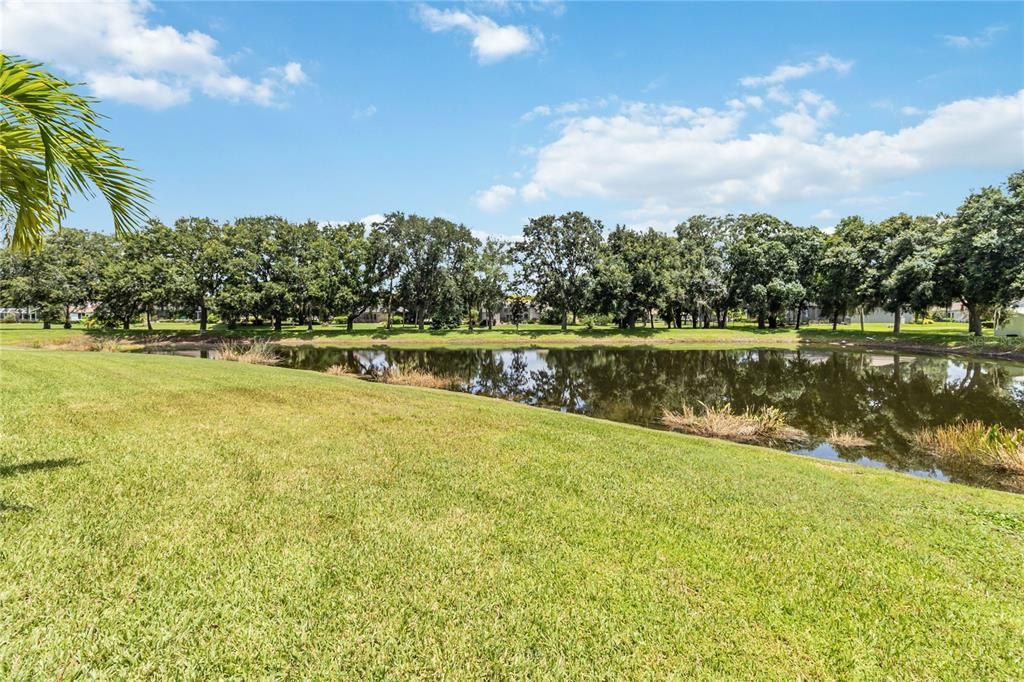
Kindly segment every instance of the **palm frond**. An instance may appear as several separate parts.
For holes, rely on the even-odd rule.
[[[73,84],[48,72],[39,64],[0,53],[0,215],[8,216],[4,226],[9,244],[17,250],[29,250],[39,245],[46,230],[59,227],[67,213],[72,195],[93,196],[98,192],[110,206],[115,233],[129,233],[146,220],[149,200],[148,182],[132,164],[122,157],[122,149],[99,137],[101,115],[94,110],[95,99],[75,92]]]

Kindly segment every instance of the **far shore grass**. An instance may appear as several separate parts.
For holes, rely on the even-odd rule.
[[[596,675],[609,679],[1015,679],[1024,656],[1024,497],[565,414],[474,396],[235,362],[203,362],[176,356],[3,348],[0,362],[0,679],[577,679]]]
[[[669,348],[693,348],[796,347],[802,345],[848,345],[872,348],[977,355],[1024,360],[1024,339],[995,337],[989,328],[982,337],[969,336],[966,323],[905,324],[900,334],[893,334],[889,323],[868,323],[862,333],[859,324],[843,325],[833,332],[830,325],[819,324],[805,325],[801,328],[761,329],[749,322],[732,322],[726,329],[675,329],[642,327],[624,330],[611,326],[588,328],[580,324],[563,331],[558,326],[536,324],[502,325],[489,330],[485,328],[419,331],[415,325],[396,325],[390,330],[379,324],[357,324],[351,332],[338,325],[316,325],[311,332],[305,325],[287,326],[275,333],[270,325],[240,325],[234,329],[218,324],[200,334],[197,324],[189,322],[157,322],[151,331],[144,325],[133,325],[130,330],[113,329],[105,330],[88,329],[77,323],[69,330],[57,327],[45,331],[40,324],[17,323],[0,325],[0,347],[59,347],[89,339],[115,338],[142,344],[214,344],[224,339],[261,339],[280,344],[311,344],[344,347],[391,346],[416,347],[503,347],[634,346],[638,345]]]

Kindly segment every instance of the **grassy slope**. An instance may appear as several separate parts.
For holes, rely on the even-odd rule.
[[[84,672],[132,677],[309,676],[577,676],[601,670],[609,676],[923,677],[1006,678],[1019,674],[1024,656],[1024,498],[594,420],[459,394],[381,385],[297,371],[159,356],[7,350],[0,352],[0,576],[0,679],[33,679]]]
[[[854,324],[833,332],[828,325],[811,325],[800,329],[760,330],[750,323],[731,323],[728,329],[691,329],[641,328],[625,330],[609,327],[590,329],[580,326],[563,331],[553,325],[522,325],[519,330],[508,324],[494,329],[465,329],[420,332],[413,326],[402,326],[389,330],[374,324],[360,324],[351,333],[338,326],[317,327],[310,333],[305,326],[285,327],[279,334],[267,326],[253,328],[244,326],[234,330],[215,325],[205,336],[199,336],[197,324],[157,323],[152,333],[139,324],[131,330],[88,331],[81,328],[44,330],[36,324],[0,324],[0,346],[50,346],[75,341],[84,335],[182,341],[208,340],[231,336],[247,338],[260,336],[284,343],[310,343],[349,347],[380,345],[427,347],[440,346],[456,347],[487,346],[493,347],[607,345],[645,345],[695,348],[712,347],[791,346],[803,343],[818,344],[848,343],[881,347],[900,347],[957,352],[1024,355],[1024,339],[996,338],[989,329],[984,337],[976,338],[968,335],[966,324],[944,323],[925,325],[905,324],[902,334],[894,335],[885,323],[867,324],[863,333]]]

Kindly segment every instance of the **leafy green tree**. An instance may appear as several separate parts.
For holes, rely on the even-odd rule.
[[[466,267],[470,267],[472,255],[480,243],[466,227],[441,218],[426,219],[415,214],[402,218],[401,232],[404,237],[406,263],[401,280],[401,297],[407,309],[413,311],[419,329],[424,330],[426,318],[430,318],[434,327],[457,325],[464,306],[455,282],[462,281]]]
[[[143,230],[127,234],[114,241],[107,253],[100,274],[96,295],[98,303],[94,315],[101,323],[111,326],[119,324],[126,331],[134,319],[145,314],[148,328],[152,328],[151,319],[154,307],[168,303],[173,300],[176,289],[174,274],[175,267],[171,256],[171,231],[165,226],[154,220]]]
[[[841,235],[835,234],[826,239],[821,262],[819,268],[819,278],[817,299],[821,306],[823,314],[831,318],[833,331],[837,326],[839,318],[846,317],[858,302],[857,289],[864,277],[864,265],[856,248],[842,239]]]
[[[819,298],[819,266],[824,250],[824,234],[815,227],[807,228],[788,226],[782,232],[781,239],[786,245],[795,264],[795,286],[790,285],[797,313],[795,324],[796,329],[800,328],[803,313],[811,302]]]
[[[725,328],[728,309],[731,304],[727,265],[727,255],[729,240],[728,220],[697,214],[675,228],[678,241],[679,268],[673,282],[670,303],[673,309],[676,326],[680,327],[682,323],[682,312],[687,312],[690,316],[693,327],[697,327],[702,317],[709,324],[710,313],[714,312],[718,328]]]
[[[74,93],[72,84],[50,73],[37,64],[12,56],[0,54],[0,169],[0,216],[11,216],[4,226],[9,243],[16,251],[40,247],[46,229],[58,227],[66,215],[71,197],[76,194],[92,195],[94,188],[110,205],[116,234],[123,234],[144,221],[149,196],[145,181],[121,155],[122,150],[98,136],[100,117],[93,108],[97,100]]]
[[[741,236],[731,245],[729,257],[735,273],[737,292],[740,301],[756,315],[759,328],[763,328],[767,320],[769,328],[777,328],[779,318],[789,308],[805,297],[806,293],[798,280],[798,265],[783,236],[792,226],[768,214],[750,214],[737,217]]]
[[[616,251],[607,243],[602,243],[599,247],[589,277],[588,295],[589,301],[588,308],[594,312],[612,316],[620,328],[631,327],[635,322],[636,312],[629,312],[631,278],[621,254]]]
[[[371,225],[368,236],[368,247],[376,268],[379,269],[380,279],[378,298],[385,307],[387,316],[386,328],[391,330],[396,290],[408,261],[408,255],[404,246],[405,215],[400,212],[393,212],[386,215],[384,221]]]
[[[863,331],[863,313],[882,304],[883,253],[886,239],[882,229],[878,224],[866,222],[859,216],[852,216],[841,219],[834,233],[837,239],[854,250],[859,271],[855,288],[849,295],[848,304],[860,313],[861,331]]]
[[[219,305],[233,317],[246,313],[252,314],[255,320],[271,319],[275,331],[281,331],[284,320],[293,317],[303,305],[302,252],[309,248],[311,232],[308,225],[295,225],[278,216],[240,218],[226,230],[230,253],[227,282]]]
[[[200,331],[207,331],[209,313],[228,278],[229,249],[224,237],[222,225],[208,218],[191,217],[176,220],[170,242],[170,250],[176,272],[176,282],[178,290],[175,300],[191,311],[198,311]]]
[[[639,233],[624,226],[617,226],[609,235],[602,259],[600,294],[607,298],[609,293],[615,292],[602,308],[614,313],[621,326],[633,326],[638,318],[648,321],[653,329],[654,323],[654,310],[663,307],[669,293],[671,281],[678,267],[678,257],[675,240],[669,236],[651,229]]]
[[[291,231],[294,242],[296,265],[296,284],[293,295],[297,307],[296,312],[298,321],[305,321],[308,330],[312,331],[315,320],[323,321],[331,319],[336,288],[339,258],[335,243],[331,241],[315,221],[307,221],[299,224],[291,224]]]
[[[559,216],[547,215],[531,219],[524,228],[522,241],[518,244],[517,257],[524,277],[534,289],[537,302],[551,306],[560,313],[562,330],[567,328],[568,314],[572,311],[574,323],[578,311],[587,299],[591,270],[601,242],[602,224],[580,212],[571,212]]]
[[[475,266],[467,287],[471,303],[476,306],[489,328],[493,328],[495,313],[503,307],[508,293],[509,275],[512,254],[509,245],[488,237],[474,262]],[[470,327],[474,319],[470,317]]]
[[[987,187],[968,196],[960,206],[955,216],[942,225],[943,233],[937,275],[941,292],[946,300],[959,299],[968,311],[970,332],[976,335],[982,334],[982,310],[1008,305],[1024,295],[1024,171],[1018,171],[1008,178],[1005,191],[997,187]]]
[[[923,311],[937,301],[936,271],[938,256],[938,233],[936,219],[929,217],[913,217],[902,213],[879,223],[879,228],[884,239],[880,267],[881,282],[879,291],[883,308],[894,314],[893,333],[899,333],[901,328],[901,315],[904,310]]]
[[[75,229],[63,228],[52,235],[35,250],[22,252],[5,248],[0,269],[0,301],[7,305],[34,308],[46,329],[54,323],[62,323],[65,328],[71,328],[71,308],[84,306],[94,298],[99,280],[108,238],[98,234]]]

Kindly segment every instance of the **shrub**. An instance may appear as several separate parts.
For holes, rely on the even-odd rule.
[[[15,323],[18,321],[16,315],[13,313],[7,312],[3,317],[2,322],[10,324],[11,323]]]
[[[325,373],[334,376],[345,376],[354,377],[358,375],[353,372],[345,365],[340,364],[336,364],[329,367],[325,370]]]
[[[1024,475],[1024,429],[1009,429],[999,425],[987,425],[979,421],[970,421],[951,425],[922,430],[915,434],[915,441],[918,447],[941,459],[968,463],[991,469]]]
[[[838,431],[840,430],[833,425],[828,441],[833,445],[840,448],[851,449],[869,447],[872,442],[855,433]]]
[[[699,414],[690,406],[684,406],[680,413],[663,410],[662,423],[671,430],[677,430],[693,434],[748,443],[766,444],[781,443],[797,443],[808,440],[806,432],[786,424],[784,412],[774,407],[763,407],[759,410],[747,410],[739,414],[734,413],[729,402],[720,407],[710,406],[700,403],[704,411]]]
[[[599,326],[605,326],[612,323],[612,317],[608,315],[589,314],[582,317],[581,321],[585,328],[589,330]]]
[[[416,369],[402,370],[396,366],[391,366],[383,368],[371,370],[371,379],[383,383],[442,389],[451,389],[455,383],[455,379],[438,376],[426,370]]]
[[[273,365],[278,363],[279,359],[271,344],[267,341],[253,340],[253,342],[248,346],[229,341],[218,344],[217,349],[217,359],[252,364]]]
[[[560,311],[553,308],[545,308],[540,312],[539,320],[542,324],[555,325],[560,325],[562,320],[562,315]]]

